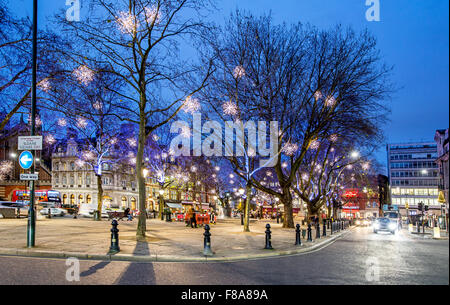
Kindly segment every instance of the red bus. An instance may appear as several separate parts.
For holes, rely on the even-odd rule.
[[[52,190],[36,190],[35,193],[35,199],[37,203],[44,202],[53,202],[56,204],[60,204],[61,202],[61,196],[60,192]],[[13,202],[22,201],[29,201],[30,199],[30,192],[28,189],[27,191],[23,190],[14,190],[12,196],[12,200]]]

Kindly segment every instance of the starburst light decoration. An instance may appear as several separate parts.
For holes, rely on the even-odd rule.
[[[323,97],[323,95],[320,91],[316,91],[314,94],[314,97],[316,101],[317,101]]]
[[[78,81],[86,86],[90,84],[93,81],[94,77],[94,71],[90,69],[87,66],[83,65],[82,65],[77,68],[77,69],[73,71],[73,74]]]
[[[117,18],[117,23],[121,32],[125,34],[133,34],[139,27],[139,21],[138,21],[136,16],[128,12],[120,12],[118,17]]]
[[[282,148],[282,152],[286,154],[287,156],[291,156],[295,154],[298,150],[298,146],[297,144],[288,142],[289,143],[285,143],[285,144]]]
[[[319,148],[320,144],[320,141],[316,140],[313,140],[310,145],[310,149],[311,149],[315,150]]]
[[[59,119],[58,119],[57,123],[60,127],[64,127],[67,126],[67,123],[66,119],[62,118],[61,118]]]
[[[56,141],[56,140],[53,135],[47,135],[45,138],[45,142],[50,145],[54,144]]]
[[[187,113],[189,113],[193,114],[199,111],[201,107],[201,106],[198,99],[193,98],[190,96],[188,96],[185,101],[183,106],[183,110]]]
[[[240,66],[236,66],[233,72],[233,75],[235,79],[239,79],[245,76],[246,73],[244,67],[243,67],[239,65]]]
[[[46,78],[44,79],[40,82],[38,86],[39,86],[39,87],[42,91],[47,92],[51,89],[50,81]]]
[[[87,120],[81,117],[79,117],[78,119],[77,117],[77,121],[76,125],[81,129],[83,129],[87,127]]]
[[[325,101],[325,105],[328,107],[333,107],[336,103],[336,98],[335,100],[334,96],[328,96],[326,100]]]
[[[229,115],[234,116],[238,114],[238,106],[234,103],[230,101],[223,103],[223,111],[225,115]]]
[[[150,7],[152,8],[146,7],[144,8],[146,20],[148,24],[152,24],[154,21],[156,25],[158,23],[161,21],[162,17],[161,13],[156,6]]]

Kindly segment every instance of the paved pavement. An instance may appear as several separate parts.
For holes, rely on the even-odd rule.
[[[170,261],[231,261],[242,260],[280,255],[286,255],[318,249],[346,232],[335,233],[331,237],[329,230],[326,238],[315,239],[316,234],[313,229],[312,235],[315,242],[306,242],[304,238],[302,247],[295,246],[295,229],[284,229],[273,220],[270,224],[272,228],[272,245],[275,250],[264,250],[265,242],[266,221],[252,221],[251,226],[251,232],[245,234],[239,220],[222,220],[215,225],[211,225],[211,242],[214,256],[206,258],[203,254],[204,243],[203,238],[204,228],[189,228],[182,223],[168,223],[152,219],[147,222],[148,236],[146,242],[136,242],[136,231],[137,219],[131,222],[125,221],[119,221],[119,237],[120,253],[112,256],[107,255],[110,246],[111,226],[110,221],[95,222],[90,219],[55,218],[37,221],[36,238],[36,247],[32,249],[26,249],[26,219],[4,219],[0,221],[0,254],[39,256],[50,257],[74,257],[107,260]]]
[[[449,240],[418,239],[404,230],[395,236],[387,234],[373,234],[370,228],[358,227],[322,249],[310,253],[259,260],[223,263],[195,263],[129,262],[80,260],[80,282],[67,282],[66,277],[67,266],[64,259],[53,259],[10,257],[0,257],[0,284],[165,284],[230,285],[270,285],[274,284],[289,285],[329,285],[342,284],[369,285],[374,284],[391,285],[410,284],[414,285],[425,284],[449,285]],[[377,272],[370,272],[376,267]]]

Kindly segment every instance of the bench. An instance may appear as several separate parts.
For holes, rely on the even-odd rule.
[[[113,212],[107,212],[109,219],[109,220],[116,219],[121,220],[125,217],[124,212],[119,212],[115,211]]]

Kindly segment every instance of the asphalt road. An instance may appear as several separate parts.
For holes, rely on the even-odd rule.
[[[286,257],[230,263],[153,263],[80,261],[80,281],[66,281],[66,260],[54,259],[12,257],[0,256],[0,284],[158,284],[237,285],[326,285],[349,284],[361,285],[382,284],[407,284],[449,284],[449,240],[434,240],[410,235],[405,230],[394,236],[387,234],[373,234],[370,228],[358,228],[325,248],[312,253]]]

